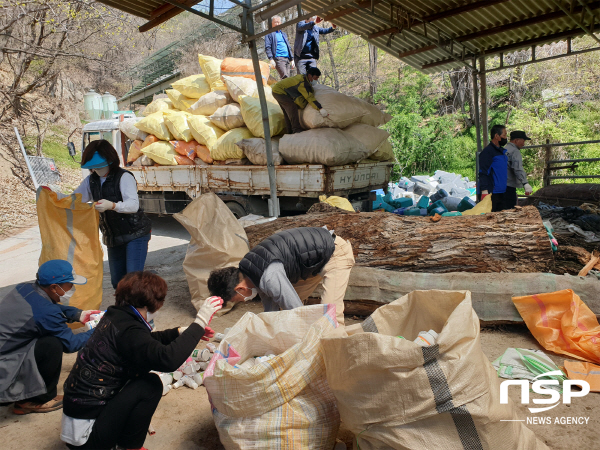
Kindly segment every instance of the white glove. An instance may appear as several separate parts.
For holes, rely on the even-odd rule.
[[[189,327],[185,326],[187,327],[179,327],[178,329],[179,335],[180,335]]]
[[[323,117],[328,117],[329,113],[323,108],[321,110],[320,108],[320,113],[322,116]]]
[[[84,324],[88,322],[90,320],[90,316],[93,314],[97,314],[101,312],[100,310],[84,310],[86,311],[82,311],[79,321],[80,322]]]
[[[525,191],[525,195],[531,195],[533,191],[532,192],[532,188],[527,182],[524,186]]]
[[[269,63],[270,67],[274,69],[276,66],[276,64],[274,60],[272,58],[270,61],[269,59]]]
[[[219,311],[222,307],[223,301],[220,297],[212,296],[205,300],[204,304],[198,310],[196,318],[194,322],[197,323],[204,328],[208,326],[215,312]]]
[[[94,204],[95,209],[100,212],[104,212],[108,210],[114,210],[116,206],[116,204],[110,201],[103,199],[100,200]]]
[[[295,62],[293,59],[291,62],[291,69],[295,69],[296,67]]]

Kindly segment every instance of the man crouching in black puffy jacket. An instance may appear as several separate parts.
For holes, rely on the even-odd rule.
[[[225,303],[247,301],[259,294],[266,312],[291,309],[302,306],[305,301],[321,282],[323,286],[322,304],[335,304],[338,323],[344,325],[344,298],[351,270],[355,261],[350,243],[324,228],[310,227],[302,227],[279,232],[264,240],[245,255],[237,267],[230,267],[214,270],[207,281],[211,294],[222,298]]]
[[[109,307],[85,346],[78,354],[76,362],[64,385],[64,400],[61,439],[72,449],[110,449],[117,446],[127,449],[142,449],[150,422],[162,395],[163,387],[160,378],[149,371],[174,372],[185,362],[206,332],[213,332],[207,327],[214,313],[221,308],[222,300],[214,297],[208,298],[200,309],[194,322],[188,327],[176,328],[154,332],[148,323],[163,305],[167,291],[167,284],[161,277],[149,272],[133,272],[126,275],[119,283],[115,292],[116,306]]]

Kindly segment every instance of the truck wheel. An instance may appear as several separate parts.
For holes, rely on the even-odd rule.
[[[226,205],[232,212],[236,218],[237,219],[238,219],[247,215],[246,211],[245,210],[239,203],[233,202],[227,202]]]

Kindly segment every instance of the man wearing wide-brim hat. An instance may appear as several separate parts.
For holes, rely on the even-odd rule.
[[[0,403],[15,403],[13,410],[14,414],[45,413],[62,408],[63,396],[57,394],[57,387],[61,370],[63,352],[71,353],[83,348],[93,331],[74,334],[67,324],[74,322],[86,323],[92,314],[101,311],[83,311],[67,304],[75,291],[75,285],[87,284],[87,279],[74,273],[73,266],[66,260],[50,260],[41,265],[38,270],[36,282],[19,284],[0,301]]]
[[[512,131],[510,134],[510,141],[505,147],[508,161],[507,188],[505,196],[505,205],[507,209],[514,208],[517,204],[517,194],[516,189],[523,187],[525,190],[525,195],[530,195],[532,192],[532,187],[528,184],[527,175],[523,167],[523,162],[520,149],[525,146],[525,141],[531,140],[524,131]]]

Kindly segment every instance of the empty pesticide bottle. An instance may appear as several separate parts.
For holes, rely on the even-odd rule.
[[[473,208],[476,204],[476,202],[472,200],[468,197],[464,197],[459,204],[457,208],[458,212],[463,212]]]
[[[414,342],[423,347],[435,345],[436,341],[438,337],[438,333],[433,330],[423,331],[419,332],[418,337],[412,342]]]
[[[450,212],[446,212],[442,214],[443,217],[447,217],[462,216],[462,213],[457,211],[454,211]]]
[[[430,202],[430,198],[424,195],[418,201],[416,206],[419,208],[426,208],[428,207]]]
[[[435,213],[442,214],[448,211],[447,209],[441,200],[438,200],[430,205],[427,209],[429,215],[434,215],[433,211],[435,210]],[[440,208],[444,210],[440,212]]]
[[[439,189],[436,193],[430,196],[430,201],[433,203],[437,202],[437,201],[449,196],[448,192],[447,191],[443,189]]]

